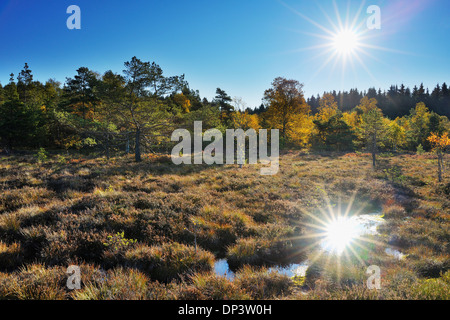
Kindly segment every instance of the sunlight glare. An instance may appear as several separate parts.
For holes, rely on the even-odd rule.
[[[358,37],[356,33],[354,31],[350,30],[342,30],[335,35],[333,41],[333,45],[335,49],[338,53],[346,55],[349,54],[354,53],[355,49],[357,49],[359,45]]]
[[[343,217],[339,217],[329,223],[326,228],[326,238],[324,244],[326,248],[340,255],[353,241],[358,235],[358,223],[355,219]]]

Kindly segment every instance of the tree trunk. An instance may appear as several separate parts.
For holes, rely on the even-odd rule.
[[[130,142],[129,133],[127,133],[126,149],[126,154],[128,155],[130,152]]]
[[[372,138],[372,154],[373,168],[377,167],[376,166],[376,161],[377,145],[377,137],[375,133]]]
[[[136,132],[135,150],[135,160],[136,162],[140,162],[142,161],[141,156],[140,143],[140,139],[141,133],[140,129],[137,129]]]
[[[13,150],[13,144],[11,139],[9,137],[6,144],[6,153],[8,156],[12,154]]]
[[[110,142],[109,133],[107,133],[107,137],[106,150],[106,156],[109,161],[110,158]]]
[[[439,182],[442,182],[443,180],[443,155],[442,153],[438,153],[438,174]]]

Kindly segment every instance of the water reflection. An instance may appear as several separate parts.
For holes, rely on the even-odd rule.
[[[395,258],[399,260],[401,260],[405,259],[406,255],[402,253],[398,250],[390,248],[386,248],[385,252],[386,254]]]
[[[269,269],[269,272],[274,271],[286,276],[290,277],[301,276],[299,277],[304,277],[309,266],[309,264],[307,260],[306,262],[305,262],[301,264],[292,264],[286,267],[274,267]]]
[[[304,277],[309,266],[308,262],[304,262],[300,264],[292,264],[284,267],[280,266],[272,267],[268,269],[268,272],[277,272],[280,274],[285,275],[289,277],[293,277],[297,276]],[[214,271],[215,275],[223,276],[229,280],[233,280],[236,275],[230,268],[226,259],[222,259],[215,262]]]
[[[233,280],[235,276],[235,272],[231,271],[228,263],[227,260],[223,259],[215,262],[214,269],[215,274],[221,276],[223,276],[230,280]]]
[[[356,240],[367,235],[374,235],[378,234],[377,227],[385,221],[380,214],[363,214],[358,216],[346,217],[338,217],[331,220],[325,227],[326,230],[325,237],[320,243],[320,247],[328,253],[335,253],[340,255]]]
[[[347,219],[351,222],[347,225],[351,226],[352,230],[337,230],[335,234],[337,236],[343,234],[342,239],[352,239],[360,238],[366,235],[378,235],[377,227],[385,222],[382,215],[375,213],[371,214],[364,214],[357,216],[350,217]],[[284,267],[282,266],[277,266],[269,268],[268,271],[270,272],[274,271],[292,278],[296,276],[304,277],[309,266],[310,262],[306,261],[299,264],[292,264]],[[236,275],[230,268],[226,259],[217,260],[214,266],[214,271],[216,275],[223,276],[230,280],[234,279]],[[330,254],[336,251],[336,245],[330,244],[331,237],[327,237],[320,242],[320,249]],[[387,255],[392,256],[400,260],[404,259],[406,255],[397,250],[390,248],[386,248],[385,252]],[[344,233],[351,232],[351,237],[347,234]],[[349,242],[346,246],[350,244]]]

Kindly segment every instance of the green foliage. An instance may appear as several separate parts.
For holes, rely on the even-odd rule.
[[[87,138],[83,140],[83,146],[92,147],[98,144],[97,143],[95,140],[96,139],[91,138]]]
[[[65,156],[58,154],[56,158],[56,162],[61,165],[62,165],[66,164],[67,160]]]
[[[232,128],[233,126],[233,120],[232,115],[235,110],[233,106],[229,103],[233,100],[232,99],[225,91],[219,88],[217,88],[216,92],[216,96],[214,100],[215,103],[219,106],[220,112],[220,117],[222,121],[228,128]]]
[[[404,176],[400,167],[398,166],[393,166],[383,170],[386,175],[387,179],[393,182],[400,183],[400,184],[404,182],[405,182],[406,177]]]
[[[424,300],[440,300],[444,301],[450,299],[450,271],[448,271],[439,278],[433,279],[422,280],[417,284],[413,285],[412,291],[413,299]]]
[[[422,145],[423,144],[419,144],[417,147],[416,151],[417,155],[422,155],[426,153]]]
[[[316,120],[314,122],[318,131],[318,135],[321,141],[313,145],[316,147],[318,147],[323,143],[327,150],[347,151],[352,150],[353,146],[353,141],[355,138],[354,134],[351,128],[343,119],[342,112],[332,116],[326,121]]]
[[[38,152],[36,156],[39,163],[41,163],[45,162],[48,158],[48,154],[45,149],[41,147]]]
[[[0,107],[0,138],[8,150],[12,150],[14,147],[22,145],[34,145],[31,142],[37,131],[37,121],[38,111],[31,106],[26,105],[21,101],[19,99],[16,85],[12,83],[7,85],[7,89],[8,93],[6,97],[7,99]]]
[[[231,96],[218,87],[214,100],[201,99],[199,92],[189,88],[183,76],[166,76],[161,67],[154,62],[146,62],[134,57],[125,63],[125,69],[121,75],[108,70],[102,75],[86,67],[79,68],[73,77],[68,78],[64,86],[52,79],[43,84],[33,79],[33,75],[27,63],[19,74],[16,83],[13,74],[8,84],[0,88],[0,138],[3,149],[8,152],[15,148],[59,147],[66,150],[73,149],[100,152],[108,157],[134,148],[136,161],[142,160],[142,153],[158,151],[168,152],[173,144],[168,138],[175,128],[191,128],[194,121],[202,121],[204,130],[215,128],[223,132],[234,127],[239,110],[233,109]],[[280,143],[282,147],[297,146],[333,151],[367,150],[375,155],[379,151],[415,150],[420,143],[427,152],[431,146],[427,139],[431,132],[442,134],[450,129],[450,122],[445,115],[449,101],[448,85],[437,86],[430,97],[423,87],[414,89],[413,95],[406,87],[391,87],[386,94],[370,89],[365,97],[359,90],[352,90],[348,93],[325,93],[322,97],[309,99],[307,104],[304,98],[302,84],[296,80],[275,78],[270,89],[265,91],[265,105],[255,110],[245,110],[262,129],[281,129]],[[383,112],[392,119],[399,117],[392,121],[383,116]],[[427,107],[422,101],[427,101]]]
[[[124,233],[125,232],[119,232],[114,235],[109,235],[108,237],[108,241],[103,244],[107,247],[111,247],[115,249],[113,250],[119,250],[127,247],[136,243],[137,243],[137,239],[129,239],[125,238]]]
[[[427,139],[430,133],[429,128],[431,114],[426,106],[423,102],[419,102],[416,106],[411,112],[409,119],[410,129],[407,133],[410,144],[416,145],[420,145],[428,147],[429,145]]]

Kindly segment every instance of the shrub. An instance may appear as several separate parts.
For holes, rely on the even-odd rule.
[[[380,299],[380,293],[376,290],[369,290],[365,284],[354,285],[342,288],[335,288],[335,290],[331,290],[327,289],[327,285],[321,285],[320,283],[324,284],[326,282],[319,280],[315,290],[308,293],[306,297],[309,300],[368,300],[375,300]],[[299,298],[306,299],[303,296]]]
[[[88,282],[82,290],[73,292],[73,298],[77,300],[165,300],[173,298],[174,294],[168,290],[166,285],[155,282],[150,282],[148,278],[142,273],[136,270],[127,270],[122,268],[118,268],[107,272],[103,278]]]
[[[0,214],[9,211],[13,211],[25,206],[29,205],[33,205],[44,204],[55,195],[46,189],[42,188],[24,187],[20,189],[13,189],[2,191],[0,194]]]
[[[246,291],[224,277],[211,274],[195,274],[190,279],[191,283],[181,288],[178,298],[182,300],[247,300],[251,298]]]
[[[384,285],[382,289],[383,295],[385,299],[390,299],[419,300],[448,300],[450,297],[450,270],[436,279],[419,279],[414,272],[406,270],[396,270],[393,275],[388,276],[385,282],[387,286]]]
[[[309,286],[310,288],[314,288],[317,279],[318,280],[321,276],[322,271],[323,273],[323,266],[320,262],[316,261],[310,265],[306,271],[305,276],[305,285]]]
[[[450,269],[450,262],[447,258],[438,259],[424,258],[412,262],[413,267],[417,274],[423,277],[430,278],[436,278],[440,277],[442,273]]]
[[[402,299],[405,300],[412,299],[411,290],[414,285],[418,280],[416,273],[410,270],[404,269],[395,268],[392,270],[387,270],[386,274],[383,276],[382,285],[382,291],[384,299],[394,300],[398,300]]]
[[[258,238],[241,238],[233,245],[228,247],[227,254],[227,259],[229,264],[232,269],[236,269],[244,265],[265,266],[270,266],[289,263],[290,257],[294,257],[292,243],[289,241],[279,240],[275,238],[270,240]]]
[[[155,280],[166,282],[170,281],[174,279],[179,279],[182,275],[213,270],[214,256],[209,252],[199,249],[196,253],[195,248],[177,243],[167,243],[160,246],[154,246],[150,247],[143,245],[138,246],[127,251],[124,256],[125,264],[130,267],[136,268],[145,272],[151,276]]]
[[[127,248],[127,247],[136,243],[138,241],[135,239],[129,239],[125,238],[124,233],[125,232],[119,232],[114,235],[109,235],[106,243],[104,243],[105,246],[114,248],[114,250],[119,250],[123,248]]]
[[[412,290],[413,298],[419,300],[450,300],[450,271],[448,271],[439,278],[435,279],[421,280],[418,284],[414,285]]]
[[[67,277],[63,270],[58,268],[52,268],[46,269],[43,265],[37,264],[33,264],[21,269],[17,272],[2,279],[0,283],[0,298],[8,299],[29,300],[63,300],[67,299],[67,292],[65,286],[67,279]]]
[[[38,152],[36,156],[39,163],[43,163],[43,162],[47,161],[48,155],[45,149],[46,148],[41,147]]]
[[[232,269],[236,269],[241,266],[248,264],[249,265],[263,265],[266,263],[265,259],[268,255],[269,246],[269,242],[258,239],[252,238],[246,239],[239,239],[235,245],[229,247],[227,251],[227,259],[229,264]]]
[[[403,207],[399,205],[393,204],[394,205],[387,206],[383,208],[383,213],[387,219],[401,219],[407,216],[407,212],[406,211]]]
[[[56,158],[56,162],[60,165],[63,165],[67,163],[67,160],[65,156],[58,154]]]
[[[10,245],[8,245],[0,241],[0,270],[10,270],[19,267],[23,262],[23,258],[21,250],[20,244],[14,243]]]
[[[259,270],[253,267],[245,266],[244,268],[240,269],[236,276],[235,282],[238,287],[242,288],[251,295],[252,299],[271,299],[285,295],[289,295],[292,291],[294,283],[291,278],[273,271],[269,272],[265,267]]]
[[[221,209],[214,206],[204,206],[200,211],[199,215],[194,217],[192,219],[196,226],[196,232],[198,241],[201,246],[209,250],[216,252],[225,253],[227,247],[235,242],[239,236],[244,236],[248,235],[250,229],[254,224],[253,220],[248,216],[238,210]]]
[[[423,144],[419,144],[417,147],[417,152],[416,150],[417,155],[421,155],[425,154],[425,151],[422,145]]]

